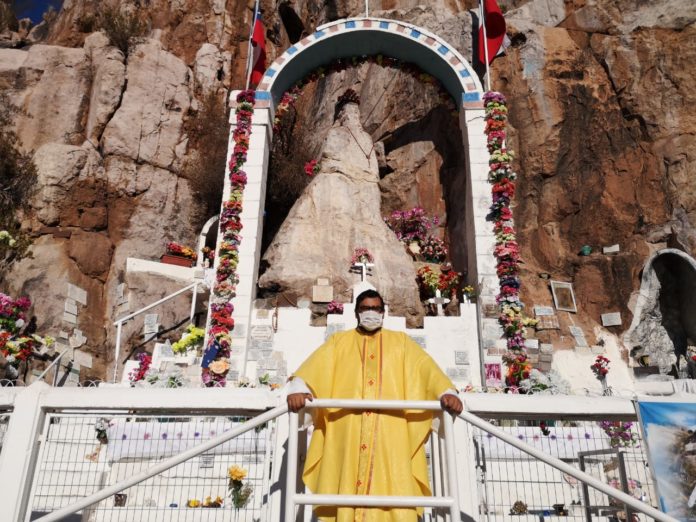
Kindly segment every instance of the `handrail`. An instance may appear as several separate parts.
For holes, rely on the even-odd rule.
[[[287,405],[283,404],[257,416],[246,422],[241,426],[230,430],[206,442],[202,443],[171,457],[132,476],[116,483],[36,520],[36,522],[54,522],[77,512],[128,488],[140,483],[180,464],[189,459],[202,454],[230,440],[286,413]]]
[[[198,286],[201,283],[197,281],[169,295],[126,316],[116,320],[113,325],[117,327],[115,352],[113,376],[112,382],[116,382],[120,356],[121,344],[122,327],[124,323],[145,312],[192,289],[193,293],[190,317],[192,323],[195,312],[196,297]]]
[[[607,485],[594,477],[566,463],[559,459],[546,454],[510,435],[470,412],[464,411],[458,416],[465,421],[543,462],[581,481],[607,495],[656,520],[663,522],[679,522],[679,520],[670,516],[643,502],[617,489]]]
[[[453,437],[453,418],[449,415],[443,414],[445,448],[446,458],[450,460],[447,470],[448,496],[400,496],[298,494],[296,486],[297,466],[297,449],[298,414],[291,413],[289,417],[289,431],[286,487],[285,520],[295,520],[295,505],[350,506],[405,508],[412,507],[435,507],[448,508],[453,521],[458,519],[460,512],[458,494],[457,473]],[[384,410],[414,410],[443,411],[439,401],[360,400],[352,399],[316,399],[305,403],[306,409],[326,408]]]
[[[38,376],[36,380],[39,381],[47,374],[50,369],[60,361],[64,354],[68,352],[71,348],[67,348],[60,353],[42,373]],[[52,386],[56,386],[56,383],[58,372],[56,368],[53,380]]]

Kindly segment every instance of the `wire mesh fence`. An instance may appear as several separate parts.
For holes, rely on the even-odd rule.
[[[46,419],[43,440],[35,469],[27,519],[32,520],[63,507],[110,485],[139,473],[165,459],[222,434],[248,420],[248,416],[151,416],[115,414],[90,414],[49,414]],[[263,497],[268,494],[275,424],[268,423],[259,429],[254,429],[219,446],[89,507],[73,517],[76,522],[152,522],[240,521],[249,522],[266,519],[263,512],[268,506]]]
[[[533,458],[485,432],[474,429],[474,439],[480,506],[480,519],[490,522],[558,519],[584,521],[648,521],[646,515],[631,513],[624,505],[593,489],[585,486],[576,479]],[[623,422],[557,421],[540,427],[538,423],[510,420],[495,420],[501,429],[527,443],[578,468],[610,485],[654,506],[658,505],[651,475],[637,425]]]

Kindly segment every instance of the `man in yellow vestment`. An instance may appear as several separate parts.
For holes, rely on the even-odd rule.
[[[311,397],[322,398],[388,400],[439,400],[446,411],[457,414],[464,409],[452,383],[427,353],[404,333],[381,329],[385,302],[375,290],[367,290],[356,298],[356,314],[359,324],[356,329],[335,334],[309,357],[293,375],[288,391],[288,406],[291,411],[299,411]],[[424,445],[431,428],[432,412],[414,411],[365,411],[330,409],[314,411],[314,429],[303,474],[304,483],[313,492],[319,494],[381,495],[430,495]],[[335,522],[416,522],[418,510],[406,508],[361,508],[324,506],[314,509],[320,520]]]

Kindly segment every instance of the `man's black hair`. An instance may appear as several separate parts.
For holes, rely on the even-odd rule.
[[[385,303],[383,297],[377,291],[372,289],[368,289],[359,294],[355,302],[355,310],[357,311],[362,301],[368,298],[379,298],[381,302],[382,307],[384,310]]]

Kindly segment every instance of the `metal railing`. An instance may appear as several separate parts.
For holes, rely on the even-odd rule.
[[[37,378],[36,381],[41,381],[47,374],[51,369],[55,367],[51,385],[55,387],[57,385],[59,374],[60,362],[62,358],[71,348],[67,348],[60,353],[58,355],[46,368]]]
[[[203,284],[202,281],[197,281],[173,293],[124,317],[118,319],[112,324],[117,327],[113,377],[112,382],[116,382],[117,378],[121,348],[121,341],[123,324],[139,315],[144,313],[192,289],[192,299],[190,311],[190,321],[193,322],[195,314],[197,294],[199,285]]]
[[[453,419],[450,415],[442,414],[441,417],[444,427],[445,458],[440,460],[441,463],[447,463],[445,487],[444,491],[448,492],[448,496],[402,496],[298,494],[296,481],[298,458],[298,414],[290,413],[290,421],[288,447],[288,460],[286,480],[286,488],[285,521],[295,520],[295,509],[297,505],[346,506],[403,508],[426,507],[448,509],[452,520],[456,520],[460,510],[459,506],[456,458],[454,450]],[[335,408],[356,410],[418,410],[443,412],[439,401],[412,401],[316,399],[306,404],[306,408]]]
[[[288,446],[286,485],[284,489],[288,492],[284,509],[287,522],[293,520],[295,508],[300,505],[315,505],[356,506],[427,507],[446,508],[453,520],[461,520],[457,483],[457,465],[446,465],[443,474],[446,478],[443,487],[439,487],[435,497],[403,497],[320,495],[301,494],[297,492],[297,415],[291,414],[290,419],[290,438]],[[126,489],[141,483],[192,458],[211,451],[216,447],[286,413],[288,408],[283,404],[254,418],[239,427],[235,428],[204,443],[187,449],[179,454],[165,459],[153,466],[81,499],[39,519],[43,522],[58,520],[86,509],[101,501]],[[564,474],[630,507],[633,511],[644,514],[652,519],[667,522],[677,522],[674,518],[605,483],[556,457],[536,448],[517,437],[465,410],[460,417],[469,425],[530,456],[532,460],[542,462]],[[438,402],[406,401],[315,400],[309,407],[322,407],[381,410],[421,409],[436,410],[440,408]],[[452,423],[447,421],[448,415],[444,415],[445,443],[445,458],[439,460],[445,463],[451,460],[455,450],[452,434]],[[472,397],[474,403],[484,401],[480,398]],[[614,400],[614,411],[622,410],[623,406],[617,408]],[[281,466],[277,460],[274,465]],[[460,441],[468,444],[469,440]],[[597,409],[603,410],[601,404]]]

